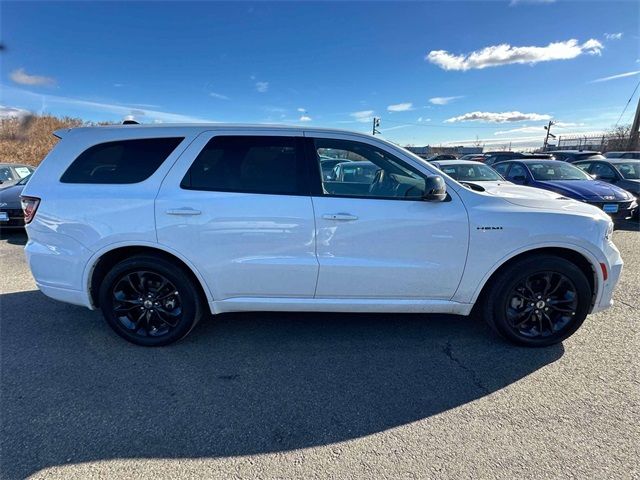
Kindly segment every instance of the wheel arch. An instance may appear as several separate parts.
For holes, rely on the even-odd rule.
[[[111,245],[97,253],[93,256],[85,273],[85,285],[87,286],[89,297],[94,308],[99,308],[99,301],[98,294],[100,283],[111,267],[115,264],[124,259],[134,255],[145,254],[155,255],[163,258],[175,264],[184,270],[191,278],[198,289],[198,292],[202,299],[210,305],[213,300],[211,293],[204,279],[197,270],[188,260],[177,253],[157,244],[120,244],[116,245]]]
[[[563,246],[543,246],[516,253],[498,263],[493,270],[484,280],[474,295],[474,309],[477,305],[481,305],[494,282],[493,281],[500,276],[505,269],[517,262],[530,257],[540,255],[550,255],[560,257],[565,259],[576,265],[585,275],[589,283],[592,294],[590,311],[596,303],[599,293],[600,277],[597,260],[586,252],[576,249]]]

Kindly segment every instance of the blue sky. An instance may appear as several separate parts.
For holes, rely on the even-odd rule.
[[[513,142],[514,146],[538,145],[543,140],[543,126],[550,118],[557,122],[556,134],[603,131],[615,124],[640,77],[639,48],[640,9],[637,2],[537,0],[471,1],[392,3],[370,2],[288,2],[105,3],[1,2],[1,39],[6,49],[1,53],[0,103],[4,117],[25,110],[80,117],[87,120],[118,120],[131,113],[142,123],[188,121],[260,122],[301,124],[370,131],[372,116],[380,117],[383,136],[402,144],[465,144],[479,138],[491,146]],[[637,101],[635,97],[620,123],[630,123]]]

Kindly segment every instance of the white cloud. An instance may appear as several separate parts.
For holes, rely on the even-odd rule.
[[[412,110],[413,104],[410,102],[405,102],[403,103],[388,105],[387,110],[390,112],[399,112]]]
[[[371,122],[373,118],[374,112],[373,110],[365,110],[363,111],[359,111],[350,113],[350,116],[354,118],[357,121],[363,123]]]
[[[605,33],[604,36],[606,40],[618,40],[622,39],[623,35],[622,31],[617,33]]]
[[[494,123],[503,123],[525,121],[535,121],[550,120],[551,116],[546,114],[530,113],[524,113],[516,111],[508,112],[485,112],[475,111],[445,120],[445,123],[465,122],[470,121],[476,121]]]
[[[26,110],[18,108],[5,106],[0,104],[0,119],[19,118],[24,117],[30,115],[30,112]]]
[[[420,122],[430,122],[431,120],[431,118],[427,118],[420,116],[422,117],[418,117],[417,121]]]
[[[446,105],[458,99],[460,99],[464,97],[462,96],[451,96],[447,97],[433,97],[429,99],[429,102],[435,105]]]
[[[264,93],[268,91],[269,86],[269,82],[261,81],[259,81],[255,83],[256,90],[261,93]]]
[[[312,121],[312,118],[309,116],[305,114],[304,114],[300,116],[299,121],[302,122],[307,122]]]
[[[22,85],[39,86],[50,86],[55,84],[56,82],[54,78],[50,77],[35,75],[31,75],[25,72],[24,68],[20,68],[11,72],[10,77],[14,82]]]
[[[305,113],[306,111],[306,109],[301,107],[297,108],[297,111],[301,113]]]
[[[124,86],[124,84],[122,83],[115,83],[114,82],[113,87],[118,88],[120,88]]]
[[[572,39],[562,42],[555,42],[543,47],[531,46],[524,46],[520,47],[503,44],[487,47],[467,54],[455,55],[445,50],[433,50],[426,56],[426,60],[445,70],[455,70],[464,71],[472,69],[480,69],[510,64],[533,64],[547,61],[572,59],[584,54],[593,55],[600,55],[604,47],[598,40],[590,39],[580,45],[576,39]]]
[[[210,97],[222,100],[229,100],[231,99],[227,96],[219,93],[213,92],[209,92],[209,95]]]
[[[599,78],[592,81],[588,83],[597,83],[604,82],[617,79],[633,76],[640,74],[640,70],[638,71],[633,71],[615,75],[606,77]]]
[[[45,113],[53,107],[70,108],[103,114],[107,113],[113,115],[124,117],[132,114],[145,122],[152,122],[156,120],[164,122],[187,123],[212,122],[212,120],[178,113],[168,112],[145,108],[137,108],[132,104],[124,105],[98,102],[70,97],[51,95],[44,95],[26,90],[3,86],[4,94],[16,99],[20,103],[36,112],[40,107],[41,113]],[[98,118],[108,119],[102,115]]]

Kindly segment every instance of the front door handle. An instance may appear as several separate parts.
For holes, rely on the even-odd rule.
[[[201,211],[190,208],[181,208],[177,209],[169,209],[165,211],[169,215],[180,215],[184,216],[193,215],[200,215]]]
[[[353,221],[358,219],[358,217],[354,215],[346,213],[336,213],[334,214],[326,214],[322,216],[322,218],[327,220],[346,221]]]

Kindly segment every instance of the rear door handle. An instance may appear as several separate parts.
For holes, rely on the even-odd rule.
[[[201,211],[190,208],[181,208],[177,209],[169,209],[165,211],[169,215],[180,215],[184,216],[193,215],[200,215]]]
[[[356,220],[359,218],[356,216],[351,214],[345,213],[336,213],[334,214],[325,214],[321,217],[326,220],[347,221],[351,221]]]

